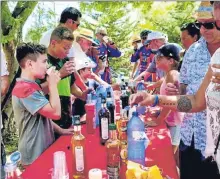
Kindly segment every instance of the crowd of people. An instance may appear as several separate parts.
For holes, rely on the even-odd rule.
[[[148,127],[160,125],[164,120],[170,132],[172,144],[177,164],[180,169],[180,179],[219,179],[220,161],[220,150],[219,143],[220,133],[219,100],[220,78],[218,60],[220,52],[220,2],[201,2],[195,14],[196,21],[187,23],[180,27],[180,35],[182,46],[176,43],[168,42],[168,35],[158,31],[146,30],[141,31],[139,35],[134,35],[131,40],[134,51],[130,58],[133,68],[129,78],[132,83],[144,79],[147,90],[159,89],[159,95],[152,95],[146,92],[139,92],[130,96],[130,104],[160,106],[161,110],[158,116],[147,122]],[[18,127],[19,136],[18,149],[21,153],[21,163],[25,167],[32,163],[61,135],[71,135],[73,131],[72,127],[72,115],[80,115],[82,124],[86,122],[85,113],[85,107],[87,94],[96,89],[99,85],[111,88],[111,90],[120,90],[120,85],[112,82],[111,68],[109,60],[122,56],[120,50],[108,35],[106,28],[98,27],[95,31],[79,27],[82,15],[80,11],[72,7],[68,7],[61,13],[59,25],[54,29],[49,30],[42,36],[39,44],[29,43],[23,43],[16,48],[16,58],[22,71],[20,76],[17,80],[12,92],[12,102],[15,120]],[[4,96],[9,85],[5,58],[2,50],[1,81],[1,96]],[[1,147],[1,165],[5,164],[4,146],[2,142]],[[206,160],[211,156],[216,160],[216,166]]]

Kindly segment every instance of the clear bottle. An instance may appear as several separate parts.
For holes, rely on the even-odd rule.
[[[109,124],[109,138],[106,142],[107,156],[107,170],[108,178],[111,179],[119,179],[120,169],[120,142],[117,138],[116,129],[116,125],[114,124]]]
[[[138,112],[133,112],[132,115],[131,119],[128,121],[127,130],[128,148],[128,160],[133,161],[140,164],[145,166],[145,153],[146,141],[146,137],[144,123],[138,116]]]
[[[5,173],[5,179],[20,179],[20,178],[17,174],[17,170],[16,172],[17,167],[17,163],[15,162],[11,162],[13,163],[6,163],[4,167]]]
[[[86,168],[85,151],[85,138],[81,133],[80,117],[79,116],[75,116],[74,133],[74,134],[71,141],[72,146],[73,158],[73,178],[82,179],[86,178]]]
[[[122,103],[122,109],[124,109],[127,105],[128,107],[129,101],[129,97],[128,97],[125,85],[121,87],[122,94],[120,98]]]
[[[114,114],[115,106],[112,98],[111,93],[109,90],[107,93],[107,100],[106,98],[107,103],[107,107],[111,115],[110,123],[115,123],[115,118],[114,120],[115,115]]]
[[[109,127],[111,116],[110,112],[109,111],[106,106],[106,102],[105,98],[102,98],[102,106],[98,113],[99,118],[99,122],[100,128],[99,126],[100,132],[100,143],[103,145],[105,145],[105,142],[108,140],[109,136]]]
[[[141,82],[140,81],[137,85],[137,93],[144,91],[145,91],[144,78],[143,76]],[[146,111],[146,107],[144,106],[138,106],[137,109],[138,113],[144,115]]]

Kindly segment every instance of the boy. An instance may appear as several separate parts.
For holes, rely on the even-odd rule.
[[[54,141],[54,131],[60,134],[68,134],[72,131],[62,129],[54,123],[49,119],[59,120],[61,115],[61,108],[60,101],[57,88],[57,84],[60,80],[59,73],[53,70],[48,75],[47,79],[50,96],[49,102],[45,97],[39,85],[34,80],[46,78],[45,77],[47,69],[47,63],[46,48],[43,46],[30,43],[25,43],[17,47],[16,56],[17,60],[22,70],[20,79],[18,78],[15,86],[12,92],[12,104],[14,112],[15,120],[17,124],[19,132],[19,136],[18,149],[21,153],[21,161],[23,165],[28,165],[30,164],[41,155],[42,152],[51,145]]]
[[[73,61],[70,61],[68,57],[67,56],[72,46],[73,41],[74,39],[72,31],[65,27],[57,27],[52,33],[51,35],[50,44],[48,48],[47,61],[49,65],[56,67],[56,70],[58,70],[61,72],[67,61],[73,63]],[[61,127],[67,129],[72,125],[71,99],[71,94],[83,100],[85,100],[88,92],[92,90],[88,89],[83,92],[75,85],[75,79],[73,73],[72,73],[68,75],[67,75],[61,79],[57,86],[60,98],[61,106],[61,119],[58,121],[53,121],[56,123]],[[40,85],[43,87],[47,86],[47,84],[43,83]]]

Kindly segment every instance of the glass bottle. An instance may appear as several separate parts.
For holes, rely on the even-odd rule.
[[[86,171],[85,148],[85,138],[81,133],[80,117],[79,116],[75,116],[74,133],[74,134],[71,141],[72,145],[73,159],[73,178],[82,179],[86,178]]]
[[[108,178],[111,179],[119,179],[120,169],[120,141],[117,139],[116,126],[115,124],[109,124],[109,138],[106,142],[107,156],[107,170]]]
[[[101,100],[102,106],[99,112],[98,111],[99,121],[100,128],[99,126],[100,132],[100,143],[103,145],[105,145],[105,142],[108,140],[109,136],[109,130],[108,126],[109,127],[111,115],[109,111],[106,106],[106,102],[105,98],[102,98],[102,102]]]

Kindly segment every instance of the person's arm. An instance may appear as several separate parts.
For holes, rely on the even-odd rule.
[[[171,96],[159,95],[159,106],[168,108],[168,109],[176,111],[189,113],[203,111],[206,107],[206,105],[205,92],[211,80],[212,76],[212,71],[210,66],[207,72],[199,89],[195,95],[187,95],[175,96]],[[156,97],[156,95],[149,95],[149,94],[145,92],[140,92],[142,93],[136,94],[131,96],[130,100],[130,104],[133,105],[139,103],[139,104],[144,106],[146,105],[150,105],[154,104]]]
[[[73,128],[65,129],[62,128],[52,121],[52,125],[55,132],[61,135],[72,135],[74,131],[74,129]]]
[[[133,66],[132,72],[131,75],[132,80],[134,77],[134,75],[138,66],[139,62],[138,64],[138,61],[136,61]]]
[[[3,96],[7,93],[9,85],[9,79],[8,75],[3,75],[5,76],[1,76],[1,96]]]
[[[51,72],[48,76],[47,80],[48,84],[49,92],[50,94],[49,99],[49,103],[40,109],[39,112],[42,115],[48,118],[56,120],[59,120],[61,116],[61,107],[60,100],[57,87],[57,83],[58,83],[60,79],[59,75],[60,76],[58,72]]]
[[[113,45],[107,44],[108,53],[108,57],[120,57],[121,55],[121,51],[117,48],[115,44]]]
[[[84,101],[86,101],[87,95],[88,93],[92,91],[92,89],[88,88],[84,91],[83,92],[74,84],[72,84],[71,89],[71,91],[72,95],[73,95],[78,98],[79,98]]]
[[[148,85],[148,83],[145,84],[147,84],[146,88],[149,90],[154,90],[152,89],[159,88],[160,87],[164,79],[164,78],[163,76],[160,80],[152,84]]]
[[[104,86],[109,86],[109,84],[101,79],[99,76],[94,73],[91,73],[91,79],[93,79],[97,82]]]

